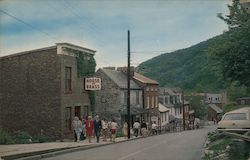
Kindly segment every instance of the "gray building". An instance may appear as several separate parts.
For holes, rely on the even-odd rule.
[[[100,116],[109,120],[110,118],[114,118],[119,124],[122,124],[126,119],[127,109],[127,76],[125,72],[124,68],[118,68],[117,71],[114,67],[110,67],[108,68],[100,69],[96,72],[95,76],[100,77],[102,80],[102,86],[101,90],[96,92],[96,113],[100,115]],[[132,79],[133,73],[132,71],[130,83],[131,92],[130,90],[131,97],[130,101],[131,105],[131,115],[130,119],[132,123],[137,119],[141,119],[144,115],[143,115],[146,111],[143,107],[143,91]]]
[[[90,108],[90,102],[88,92],[84,90],[83,78],[78,77],[77,62],[76,58],[80,55],[84,57],[87,61],[94,56],[95,51],[93,50],[67,43],[58,43],[55,46],[28,51],[2,57],[0,57],[0,111],[0,127],[10,132],[20,130],[25,131],[33,135],[45,134],[46,135],[53,139],[62,139],[72,136],[71,123],[74,116],[82,117],[87,115]]]

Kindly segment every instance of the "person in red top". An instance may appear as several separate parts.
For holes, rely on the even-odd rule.
[[[93,134],[94,123],[91,116],[88,116],[88,118],[85,122],[86,131],[86,135],[88,138],[90,144],[91,142],[91,138]]]

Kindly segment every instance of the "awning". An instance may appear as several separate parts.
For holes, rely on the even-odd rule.
[[[130,109],[130,114],[133,115],[137,115],[141,114],[146,113],[149,111],[143,108],[130,106],[132,107]],[[121,111],[122,116],[123,115],[127,115],[127,108],[123,109]]]
[[[196,112],[194,110],[190,110],[189,113],[189,115],[194,114]]]
[[[169,122],[181,122],[183,120],[180,118],[178,118],[174,116],[171,114],[169,116]]]
[[[211,104],[207,105],[217,113],[222,113],[223,112],[222,109],[220,109],[217,105],[213,104]]]
[[[166,112],[170,111],[169,110],[168,108],[163,105],[164,104],[159,103],[159,112],[163,112],[161,113]]]

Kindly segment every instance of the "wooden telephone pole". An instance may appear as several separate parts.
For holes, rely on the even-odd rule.
[[[130,32],[128,29],[128,58],[127,73],[127,115],[128,131],[128,139],[130,139],[130,128],[131,124],[130,117]]]

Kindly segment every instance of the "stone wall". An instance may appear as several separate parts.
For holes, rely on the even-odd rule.
[[[13,56],[0,58],[0,111],[1,127],[10,132],[21,130],[26,131],[33,135],[38,135],[43,129],[43,133],[53,138],[60,138],[60,125],[60,72],[58,72],[59,64],[57,60],[56,48],[52,48],[45,50],[39,50]]]
[[[62,108],[61,117],[62,117],[61,122],[61,126],[63,131],[62,134],[63,137],[68,138],[72,137],[72,131],[65,127],[65,108],[67,107],[71,107],[71,119],[72,121],[75,115],[75,107],[79,107],[81,108],[81,112],[79,118],[85,118],[84,116],[88,115],[88,113],[85,113],[83,109],[85,107],[87,107],[89,112],[90,110],[90,103],[88,93],[88,91],[85,91],[84,86],[84,78],[79,78],[77,74],[77,65],[76,58],[72,56],[64,55],[58,55],[58,58],[61,64],[61,92],[60,90],[61,98],[61,110]],[[68,93],[65,92],[65,67],[71,67],[72,75],[72,92]]]
[[[111,120],[111,118],[114,118],[119,124],[121,120],[120,112],[122,108],[122,105],[120,100],[121,98],[121,93],[120,89],[105,73],[100,70],[98,70],[95,75],[97,77],[101,77],[102,81],[102,88],[100,91],[96,91],[96,113],[100,115],[102,119],[103,118],[106,118],[107,120]]]

